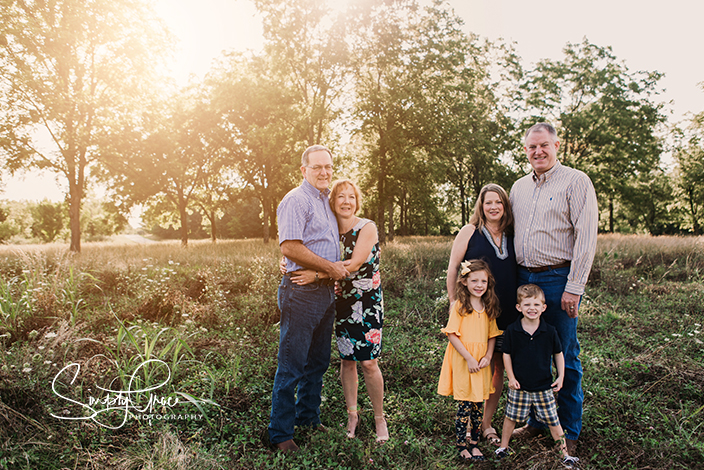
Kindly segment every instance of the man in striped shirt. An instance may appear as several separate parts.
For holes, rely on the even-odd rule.
[[[300,167],[305,181],[283,198],[277,209],[280,248],[287,261],[286,271],[278,290],[278,304],[281,311],[278,365],[274,381],[269,429],[270,442],[279,450],[286,452],[299,450],[293,439],[294,426],[321,428],[320,407],[323,376],[329,365],[332,329],[335,316],[334,293],[334,281],[347,277],[349,273],[341,261],[338,225],[329,203],[329,191],[333,169],[332,153],[322,145],[314,145],[304,151]],[[290,273],[302,268],[310,268],[325,274],[325,279],[319,279],[316,271],[316,282],[305,285],[296,285],[291,282]]]
[[[564,429],[570,455],[575,455],[576,446],[582,426],[583,391],[581,385],[582,369],[579,357],[580,348],[577,336],[578,310],[595,254],[598,224],[598,207],[593,183],[585,173],[562,165],[556,158],[560,143],[553,125],[540,123],[531,127],[525,134],[525,149],[533,171],[515,182],[509,195],[514,216],[515,232],[514,242],[518,267],[519,284],[536,284],[545,291],[547,308],[542,317],[557,329],[564,350],[565,364],[564,388],[558,393],[558,412],[561,424]],[[527,425],[515,431],[515,435],[529,437],[537,435],[545,426],[531,417]]]

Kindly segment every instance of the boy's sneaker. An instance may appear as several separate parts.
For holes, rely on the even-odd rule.
[[[579,458],[571,456],[568,456],[563,458],[561,462],[564,467],[569,468],[577,468],[577,463],[579,460]]]
[[[498,459],[500,460],[504,458],[508,457],[514,454],[514,452],[510,447],[506,448],[502,447],[500,447],[494,451]]]

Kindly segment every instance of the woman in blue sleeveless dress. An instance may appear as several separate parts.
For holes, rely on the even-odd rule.
[[[487,184],[480,191],[473,214],[468,224],[461,229],[453,243],[447,274],[447,286],[450,303],[454,302],[456,298],[454,289],[460,264],[464,260],[481,259],[487,262],[496,281],[495,290],[500,302],[501,314],[497,320],[497,326],[503,331],[519,316],[516,307],[517,271],[513,239],[513,218],[507,193],[501,186],[494,184]],[[492,381],[495,391],[485,403],[482,431],[484,437],[497,446],[501,440],[492,425],[492,419],[497,407],[502,392],[504,371],[503,356],[501,352],[502,336],[496,338],[495,350],[492,360],[493,377]]]

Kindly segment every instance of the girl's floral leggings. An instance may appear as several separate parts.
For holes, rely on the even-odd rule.
[[[466,436],[469,422],[471,422],[470,433],[471,431],[471,441],[476,442],[480,439],[480,433],[483,416],[483,402],[459,401],[455,424],[457,439],[457,447],[461,450],[466,448]]]

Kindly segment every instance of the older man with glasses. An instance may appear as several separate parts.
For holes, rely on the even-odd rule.
[[[325,146],[315,145],[306,149],[302,156],[301,169],[304,179],[301,185],[288,193],[279,204],[277,211],[280,248],[287,261],[286,270],[278,290],[278,302],[281,313],[278,364],[272,394],[272,406],[268,431],[271,445],[284,452],[300,450],[293,438],[295,426],[321,429],[320,407],[323,376],[329,365],[333,324],[335,317],[334,281],[347,277],[349,273],[341,261],[337,221],[331,209],[328,198],[333,169],[332,153]],[[316,282],[302,286],[291,283],[290,274],[306,267],[327,274],[326,279],[316,278]]]

